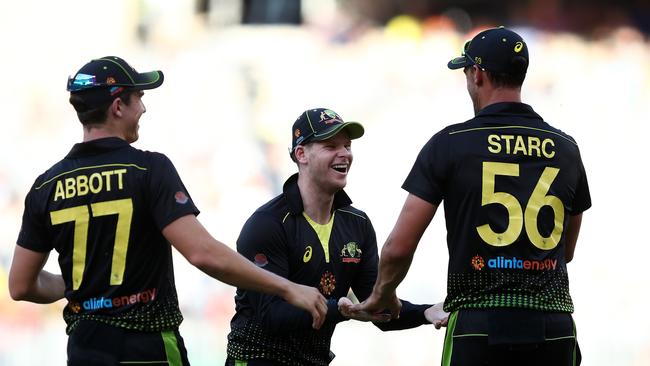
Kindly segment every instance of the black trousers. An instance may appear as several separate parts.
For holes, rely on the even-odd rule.
[[[442,366],[490,366],[494,365],[533,366],[580,366],[581,356],[577,342],[574,321],[569,313],[549,313],[517,309],[495,309],[493,310],[460,310],[450,315],[445,341]]]
[[[149,366],[163,365],[168,366],[185,366],[189,365],[187,354],[183,340],[178,330],[173,330],[158,332],[140,332],[112,326],[98,321],[85,320],[80,322],[69,336],[67,348],[68,360],[68,366],[108,366],[132,364],[145,364]]]

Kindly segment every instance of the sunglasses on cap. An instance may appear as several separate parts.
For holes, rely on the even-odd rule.
[[[92,88],[101,87],[123,87],[131,85],[116,83],[105,83],[97,82],[96,77],[97,76],[79,73],[74,76],[75,77],[69,76],[67,83],[67,91],[72,92],[76,92]]]

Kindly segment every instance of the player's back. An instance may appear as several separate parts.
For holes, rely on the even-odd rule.
[[[569,215],[581,212],[589,205],[585,174],[577,145],[571,137],[549,125],[527,105],[519,103],[499,103],[485,108],[472,120],[448,127],[434,136],[424,148],[419,159],[430,161],[429,173],[438,184],[444,204],[450,256],[447,309],[470,307],[521,307],[543,310],[572,312],[573,307],[569,293],[564,248]]]
[[[98,319],[129,328],[144,330],[158,330],[177,326],[181,320],[173,278],[171,248],[160,232],[173,216],[174,211],[187,210],[189,214],[196,211],[169,160],[162,154],[140,151],[130,146],[126,141],[116,138],[105,138],[75,145],[69,154],[37,179],[27,198],[25,215],[31,217],[40,226],[36,233],[21,233],[21,245],[45,251],[54,248],[59,254],[59,263],[66,286],[66,297],[69,303],[64,312],[64,316],[69,325],[80,319]],[[179,206],[188,206],[180,209],[172,207],[173,201]]]

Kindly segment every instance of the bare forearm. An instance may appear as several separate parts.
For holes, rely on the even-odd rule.
[[[390,236],[382,249],[380,260],[379,271],[374,291],[379,293],[383,297],[387,295],[393,294],[408,272],[413,258],[413,253],[399,250],[397,248]]]
[[[48,303],[52,303],[61,299],[64,297],[65,289],[65,285],[62,276],[59,274],[53,274],[46,271],[41,271],[38,276],[36,281],[31,286],[24,289],[16,291],[11,294],[13,299],[19,301],[21,300],[44,304]]]
[[[289,281],[271,272],[261,269],[236,252],[224,245],[220,243],[213,246],[215,253],[206,257],[206,259],[214,259],[207,263],[197,263],[197,267],[207,274],[223,282],[233,286],[266,293],[286,298],[289,285]]]

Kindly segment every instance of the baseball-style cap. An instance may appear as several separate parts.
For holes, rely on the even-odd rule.
[[[130,90],[144,90],[157,88],[163,83],[164,77],[162,71],[153,71],[142,73],[138,72],[124,60],[115,56],[107,56],[87,62],[75,75],[68,78],[67,86],[67,90],[73,94],[80,94],[91,104],[95,104],[108,101],[115,97],[126,88]]]
[[[484,70],[499,73],[506,73],[519,70],[512,70],[512,61],[514,57],[519,56],[526,58],[526,65],[529,61],[528,48],[522,37],[513,31],[501,26],[501,27],[489,29],[481,32],[472,39],[464,44],[462,55],[449,61],[447,66],[451,69],[457,69],[469,66],[476,65]]]
[[[364,128],[359,122],[346,122],[335,112],[329,109],[323,108],[313,108],[305,111],[297,118],[292,127],[292,147],[290,153],[292,157],[297,145],[304,145],[310,142],[317,141],[322,141],[331,138],[344,129],[348,132],[350,139],[356,139],[360,137],[364,134]]]

